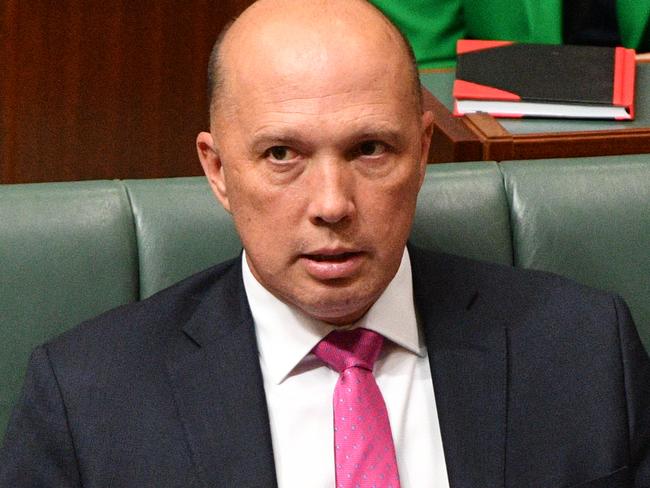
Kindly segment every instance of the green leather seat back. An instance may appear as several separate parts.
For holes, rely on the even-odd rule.
[[[84,320],[123,303],[136,300],[138,287],[136,242],[128,199],[122,183],[105,181],[1,186],[0,195],[0,432],[4,432],[10,409],[18,395],[30,351],[42,342]]]
[[[501,163],[511,211],[515,261],[516,266],[547,270],[571,277],[585,284],[619,293],[628,302],[646,347],[650,349],[650,155],[632,155],[626,156],[545,160]]]
[[[145,298],[187,276],[239,254],[241,245],[230,216],[216,200],[205,177],[135,180],[125,181],[133,210],[139,253],[140,297]]]
[[[115,306],[143,298],[199,270],[239,254],[241,246],[230,217],[216,201],[204,177],[174,179],[59,183],[0,186],[0,434],[4,430],[10,408],[17,396],[29,354],[32,348],[83,320]],[[429,166],[419,198],[411,240],[422,247],[523,267],[554,271],[590,285],[616,291],[628,301],[647,347],[650,341],[650,156],[620,156],[611,158],[485,163],[462,163]]]
[[[412,242],[426,248],[461,255],[472,258],[512,265],[512,250],[508,208],[501,174],[496,163],[479,162],[429,165],[425,179],[418,198],[418,204],[411,238]]]
[[[132,180],[124,182],[133,208],[139,254],[140,294],[144,298],[204,268],[239,254],[241,245],[230,216],[216,200],[204,177],[151,180]],[[430,165],[420,194],[411,241],[423,247],[459,254],[474,258],[512,264],[512,254],[508,210],[500,172],[494,163]]]

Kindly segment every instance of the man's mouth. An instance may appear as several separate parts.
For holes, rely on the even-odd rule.
[[[359,252],[344,252],[336,254],[313,254],[307,255],[308,258],[320,262],[343,262],[350,258],[355,256],[359,254]]]
[[[338,250],[319,250],[312,253],[303,254],[303,262],[307,273],[318,280],[328,280],[345,279],[350,278],[357,274],[363,263],[363,259],[364,253],[360,251]]]

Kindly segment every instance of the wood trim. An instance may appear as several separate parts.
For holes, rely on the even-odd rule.
[[[422,87],[424,109],[432,112],[434,117],[434,126],[429,154],[429,164],[457,161],[474,161],[482,159],[482,143],[478,136],[459,118],[453,116],[447,108],[424,87]]]
[[[514,149],[514,137],[494,118],[488,114],[480,113],[466,115],[461,119],[470,130],[479,137],[482,145],[481,160],[498,160],[513,159]]]
[[[551,158],[650,153],[650,127],[642,128],[595,131],[561,132],[526,134],[512,134],[503,127],[496,119],[486,114],[473,114],[463,117],[463,121],[471,131],[479,137],[482,145],[481,159],[493,161]]]
[[[512,159],[529,159],[610,155],[650,153],[650,128],[604,131],[574,132],[518,135],[514,139]]]

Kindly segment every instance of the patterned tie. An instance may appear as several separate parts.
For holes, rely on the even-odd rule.
[[[313,351],[317,356],[340,374],[333,396],[336,481],[336,488],[396,488],[400,486],[395,453],[389,421],[384,400],[372,374],[373,366],[380,352],[383,342],[382,336],[370,330],[360,328],[350,331],[333,331],[318,344]]]

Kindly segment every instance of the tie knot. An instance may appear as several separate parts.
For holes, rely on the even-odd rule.
[[[372,371],[375,362],[380,353],[384,338],[379,334],[370,330],[362,328],[358,328],[350,331],[332,331],[314,347],[313,352],[318,357],[338,372],[342,372],[347,369],[353,367],[358,367]]]

